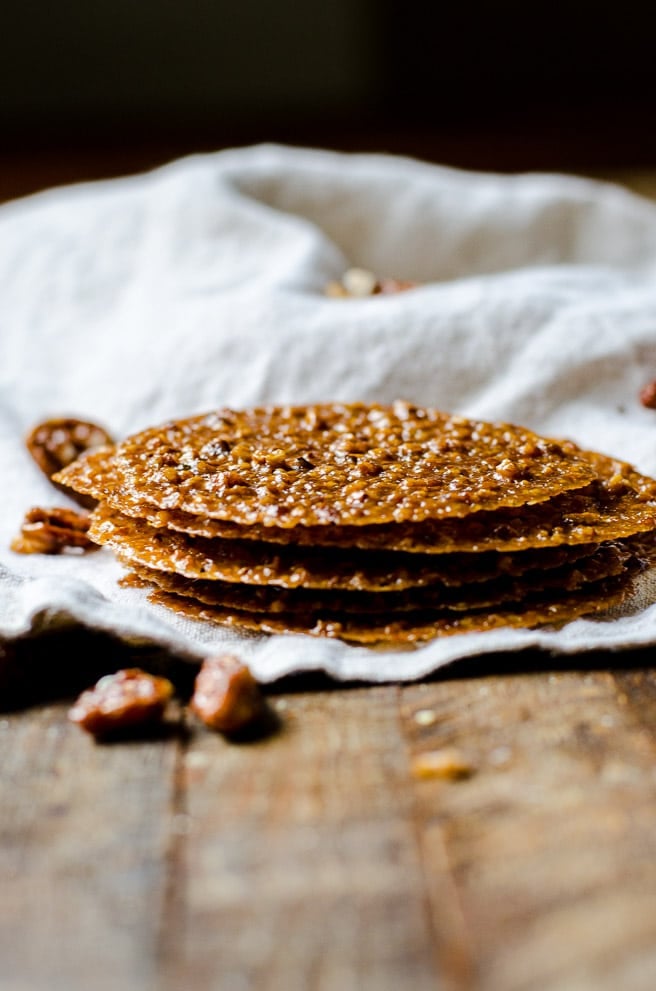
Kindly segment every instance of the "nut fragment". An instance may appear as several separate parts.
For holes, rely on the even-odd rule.
[[[656,380],[653,380],[645,385],[642,389],[639,396],[641,404],[646,408],[651,409],[656,409]]]
[[[344,273],[342,281],[348,295],[356,297],[365,297],[373,294],[376,290],[377,282],[375,275],[370,271],[360,268],[351,268]]]
[[[406,291],[419,286],[418,282],[411,280],[389,279],[383,279],[378,282],[378,287],[376,291],[382,294],[393,294]]]
[[[43,472],[49,477],[66,467],[87,451],[112,444],[112,438],[103,428],[93,423],[73,418],[54,418],[36,425],[26,439],[26,446],[32,457]],[[55,486],[83,505],[90,508],[97,503],[88,496],[82,496],[66,486],[53,482]]]
[[[90,520],[86,514],[65,508],[49,508],[33,507],[26,514],[19,533],[11,542],[11,549],[18,553],[60,554],[68,551],[97,549],[97,545],[87,536]]]
[[[226,654],[210,657],[204,661],[196,679],[194,693],[190,703],[191,710],[209,727],[223,733],[234,733],[257,721],[264,714],[264,701],[257,682],[247,666],[237,656]]]
[[[472,764],[460,750],[452,748],[443,749],[425,752],[415,757],[412,762],[412,773],[415,778],[440,778],[450,780],[457,780],[470,777],[474,771]]]
[[[379,294],[388,295],[406,291],[416,287],[421,284],[415,281],[392,278],[378,279],[371,271],[360,268],[351,268],[345,272],[340,281],[332,281],[327,284],[324,291],[327,296],[335,298],[363,298]]]
[[[167,704],[173,693],[173,685],[168,679],[153,676],[141,669],[124,669],[100,679],[93,688],[82,693],[68,713],[68,718],[96,737],[106,736],[143,726],[156,724],[162,720]]]

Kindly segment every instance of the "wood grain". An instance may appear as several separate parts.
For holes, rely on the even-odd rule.
[[[160,928],[160,913],[166,889],[169,845],[175,828],[172,787],[177,744],[170,740],[99,746],[66,721],[66,707],[54,706],[25,713],[0,716],[0,990],[5,991],[116,991],[147,991],[155,988]]]
[[[283,730],[268,739],[239,746],[196,726],[189,739],[97,746],[67,722],[62,705],[3,717],[0,726],[0,887],[0,988],[61,991],[164,988],[351,991],[384,991],[406,984],[416,989],[456,988],[453,954],[441,970],[413,816],[413,796],[398,718],[398,688],[288,695],[278,699]],[[460,915],[451,916],[451,881],[438,865],[430,884],[444,886],[443,929],[459,938]]]
[[[186,812],[190,821],[184,858],[185,894],[170,928],[178,943],[172,986],[292,991],[315,988],[324,991],[389,991],[404,986],[421,991],[442,986],[438,978],[432,929],[414,828],[406,756],[397,718],[397,688],[373,688],[359,691],[293,695],[280,699],[283,730],[274,740],[239,748],[205,732],[194,737],[185,757]]]
[[[23,991],[218,989],[222,991],[381,991],[400,987],[487,991],[653,991],[656,966],[656,677],[651,669],[468,676],[423,685],[277,694],[282,730],[269,738],[237,745],[192,724],[188,736],[99,747],[67,722],[61,704],[0,718],[0,990]],[[475,772],[463,780],[412,777],[413,757],[446,747],[457,748]]]
[[[407,688],[403,692],[403,723],[413,754],[456,745],[468,758],[476,772],[467,781],[421,780],[416,783],[421,833],[429,844],[434,833],[441,832],[463,909],[471,955],[476,962],[474,986],[485,991],[618,991],[647,991],[656,985],[656,684],[653,671],[629,673],[576,672],[498,677]],[[418,724],[417,711],[433,713],[433,725]]]

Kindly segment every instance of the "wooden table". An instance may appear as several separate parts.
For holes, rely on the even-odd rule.
[[[130,652],[100,636],[71,635],[21,644],[0,662],[0,991],[399,991],[652,991],[656,986],[656,671],[652,652],[558,660],[536,653],[468,662],[421,684],[337,687],[314,677],[287,681],[268,692],[280,727],[266,738],[236,745],[185,720],[162,738],[99,746],[66,721],[67,698],[97,672],[135,663],[182,677],[186,670],[157,652]],[[416,757],[455,746],[473,771],[460,779],[416,776]],[[633,177],[642,192],[654,188],[654,178]]]
[[[268,695],[280,727],[266,738],[237,745],[192,723],[159,739],[99,745],[69,723],[62,700],[0,716],[0,988],[4,991],[138,991],[185,988],[268,991],[380,991],[446,989],[489,991],[652,991],[656,983],[656,674],[649,654],[587,657],[587,667],[558,667],[545,656],[529,654],[454,667],[438,680],[403,686],[337,687],[304,679],[274,687]],[[100,638],[77,636],[23,645],[19,661],[30,690],[72,655],[101,669],[134,662],[159,670],[167,658],[126,652]],[[416,757],[455,746],[473,771],[462,779],[416,776]]]

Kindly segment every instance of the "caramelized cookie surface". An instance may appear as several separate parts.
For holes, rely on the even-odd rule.
[[[263,632],[304,632],[366,644],[413,644],[437,637],[504,627],[532,627],[596,613],[622,601],[632,588],[633,577],[656,556],[656,483],[625,463],[567,442],[541,438],[519,427],[470,420],[397,402],[393,407],[364,406],[265,407],[240,412],[224,410],[146,430],[119,445],[88,455],[58,474],[58,480],[99,500],[89,532],[92,539],[111,548],[132,573],[131,581],[148,586],[152,600],[203,620]]]
[[[603,547],[575,564],[548,569],[537,568],[518,578],[502,577],[463,586],[448,586],[440,582],[418,588],[382,592],[314,589],[302,588],[288,589],[271,586],[257,586],[187,578],[175,573],[133,565],[133,570],[139,578],[175,594],[195,599],[202,603],[252,612],[303,614],[311,612],[330,613],[344,613],[364,619],[368,616],[431,609],[447,609],[459,612],[488,608],[503,603],[520,601],[527,596],[552,591],[563,593],[574,591],[589,583],[620,575],[633,568],[630,552],[624,547],[612,544]],[[128,565],[126,558],[119,552],[119,560]]]
[[[344,614],[265,614],[205,605],[196,600],[159,590],[150,593],[151,600],[190,618],[247,631],[274,634],[300,633],[340,639],[350,643],[392,647],[416,644],[440,637],[477,632],[485,632],[503,627],[518,628],[533,628],[547,624],[560,624],[584,616],[600,613],[622,603],[633,590],[633,579],[628,575],[589,584],[585,589],[559,597],[536,597],[505,608],[472,613],[417,611],[403,613],[378,619],[355,617]]]
[[[553,568],[572,563],[594,552],[598,544],[585,544],[523,551],[513,554],[493,552],[428,555],[359,550],[351,548],[298,546],[242,540],[194,537],[184,533],[151,526],[138,519],[126,516],[104,504],[93,514],[90,535],[98,544],[110,546],[125,563],[174,572],[189,578],[215,580],[252,585],[382,591],[424,586],[436,582],[457,586],[485,581],[500,575],[518,575],[535,568]]]
[[[122,478],[113,461],[113,451],[100,453],[81,460],[63,473],[81,491],[105,500],[107,505],[158,528],[168,528],[195,536],[287,544],[308,547],[338,547],[426,554],[480,551],[512,552],[521,550],[598,542],[623,538],[656,528],[656,482],[623,462],[594,452],[579,451],[596,473],[596,480],[582,489],[560,495],[535,505],[480,512],[461,519],[351,527],[295,527],[291,529],[259,525],[245,526],[194,515],[176,509],[162,510],[137,500],[122,488]]]
[[[299,527],[357,527],[465,517],[473,513],[540,502],[565,491],[583,487],[596,476],[593,466],[565,443],[546,439],[515,425],[478,421],[400,402],[392,406],[327,404],[301,407],[264,407],[241,411],[224,409],[146,430],[117,445],[112,456],[121,498],[246,526],[255,525],[285,530]],[[57,477],[74,488],[75,471]]]

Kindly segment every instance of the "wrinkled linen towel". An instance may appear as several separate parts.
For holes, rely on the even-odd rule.
[[[440,639],[413,650],[373,650],[305,636],[246,636],[180,617],[148,602],[144,591],[116,584],[123,571],[108,550],[82,556],[17,555],[8,549],[27,508],[66,503],[30,460],[23,443],[26,432],[41,419],[68,414],[100,422],[118,438],[148,425],[225,405],[241,407],[264,402],[390,401],[399,398],[485,419],[512,421],[629,460],[647,474],[656,474],[656,413],[640,406],[637,392],[656,372],[656,206],[613,185],[555,175],[506,176],[469,173],[387,156],[351,155],[262,145],[182,160],[146,175],[49,191],[0,208],[0,450],[3,464],[0,524],[0,636],[10,638],[71,621],[197,658],[225,645],[236,646],[263,681],[297,670],[322,669],[339,678],[413,679],[459,657],[538,646],[556,653],[639,646],[656,641],[656,585],[647,575],[634,599],[610,617],[578,620],[558,630],[503,630]],[[356,265],[378,274],[426,283],[409,293],[352,300],[326,299],[323,286]]]

